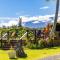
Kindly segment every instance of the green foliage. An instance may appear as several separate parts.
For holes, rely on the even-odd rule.
[[[56,40],[50,39],[47,41],[48,47],[59,46],[60,46],[60,40]]]
[[[40,40],[38,44],[39,48],[43,48],[47,47],[47,42],[44,40]]]
[[[54,40],[50,39],[48,40],[47,41],[47,46],[49,47],[53,47],[53,41]]]
[[[60,40],[53,40],[53,45],[56,46],[60,46]]]
[[[7,33],[8,30],[10,35],[9,38],[11,38],[11,34],[14,32],[17,32],[17,36],[18,35],[17,37],[16,35],[17,39],[19,35],[20,38],[26,31],[27,30],[23,27],[16,27],[18,28],[14,27],[15,28],[10,27],[12,28],[0,28],[0,37],[1,35],[1,31],[3,35],[4,34]]]
[[[32,49],[36,49],[37,47],[35,46],[37,45],[32,43],[28,45],[28,48]]]
[[[29,39],[27,40],[34,40],[34,35],[33,31],[29,31],[29,34],[28,32]]]
[[[28,48],[33,49],[41,49],[47,47],[47,41],[43,40],[41,40],[37,42],[39,43],[37,44],[29,43],[28,46]]]

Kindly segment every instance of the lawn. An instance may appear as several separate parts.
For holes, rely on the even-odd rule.
[[[53,55],[60,54],[60,47],[53,47],[55,48],[50,48],[40,49],[36,50],[38,49],[33,50],[29,49],[25,49],[26,55],[27,53],[27,58],[19,58],[16,60],[37,60],[37,59],[49,56]],[[4,50],[0,50],[0,60],[10,60],[8,54],[8,52],[11,50],[6,51]]]

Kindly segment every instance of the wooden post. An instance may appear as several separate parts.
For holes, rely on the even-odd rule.
[[[34,35],[35,33],[35,44],[36,42],[36,30],[33,31],[35,31]]]
[[[2,47],[2,33],[4,32],[1,32],[1,49]]]
[[[7,39],[9,42],[9,31],[7,31]]]
[[[29,38],[28,36],[28,32],[29,32],[27,29],[27,40]]]

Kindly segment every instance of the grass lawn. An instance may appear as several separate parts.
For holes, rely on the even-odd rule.
[[[50,48],[40,49],[36,50],[38,49],[33,50],[29,49],[25,49],[26,55],[27,53],[27,58],[19,58],[16,60],[37,60],[37,59],[49,56],[53,55],[60,54],[60,47],[53,47],[55,48]],[[0,50],[0,60],[10,60],[8,54],[8,52],[11,50],[6,51],[4,50]]]

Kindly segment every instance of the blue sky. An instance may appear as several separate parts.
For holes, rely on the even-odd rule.
[[[15,20],[13,19],[17,20],[14,18],[18,18],[19,16],[23,16],[25,19],[25,16],[33,17],[37,16],[38,17],[39,16],[52,15],[56,12],[55,11],[56,1],[53,0],[52,2],[52,0],[48,2],[45,0],[0,0],[0,23],[5,22],[6,23],[11,20]]]
[[[48,2],[45,0],[0,0],[0,16],[3,17],[17,17],[21,15],[25,15],[34,16],[39,15],[52,14],[55,12],[55,3],[56,5],[55,1],[52,1],[52,0]],[[41,9],[39,8],[43,8],[41,7],[47,7],[49,8]]]

